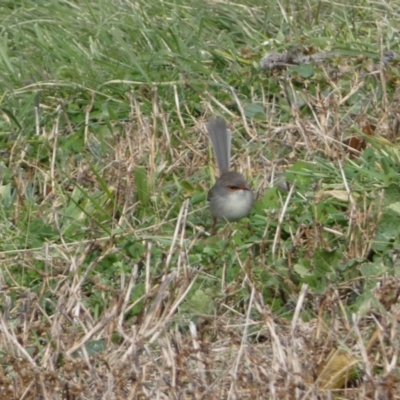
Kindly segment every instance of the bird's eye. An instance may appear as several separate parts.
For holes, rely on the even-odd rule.
[[[237,186],[231,185],[226,186],[229,188],[227,189],[233,190],[237,190],[241,189]]]

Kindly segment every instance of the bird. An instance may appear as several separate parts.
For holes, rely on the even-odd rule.
[[[219,176],[212,188],[209,190],[207,198],[209,203],[210,211],[214,218],[214,227],[218,219],[232,222],[237,221],[248,216],[251,211],[254,201],[254,195],[252,190],[244,177],[241,173],[230,170],[231,145],[231,132],[227,127],[225,119],[219,116],[211,117],[206,125],[217,162],[219,171]]]

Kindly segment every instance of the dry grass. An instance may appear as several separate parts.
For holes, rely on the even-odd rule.
[[[150,399],[400,399],[398,360],[399,285],[396,237],[387,236],[393,247],[373,264],[373,245],[387,207],[386,190],[390,183],[379,182],[382,170],[397,171],[377,158],[368,164],[361,156],[365,146],[397,161],[398,99],[396,64],[384,66],[364,56],[344,57],[316,67],[311,78],[304,78],[295,71],[278,70],[263,75],[250,66],[260,40],[256,24],[265,24],[259,6],[215,9],[217,19],[204,20],[205,27],[221,34],[215,42],[178,41],[191,33],[192,14],[197,6],[176,8],[164,36],[163,14],[143,3],[141,33],[143,59],[128,46],[136,28],[125,9],[100,15],[104,32],[91,20],[97,6],[78,16],[88,24],[89,48],[63,19],[58,38],[49,27],[41,35],[52,51],[61,42],[60,63],[48,68],[57,78],[22,85],[11,92],[20,102],[21,109],[35,106],[31,137],[21,128],[3,153],[9,177],[1,174],[0,250],[0,398],[17,400]],[[233,166],[250,178],[258,199],[252,218],[233,225],[220,225],[217,236],[210,235],[211,219],[204,198],[217,172],[204,127],[209,116],[222,113],[228,120],[233,134]],[[290,15],[323,18],[318,5],[301,12],[293,5],[283,10],[281,23],[270,29],[285,31]],[[254,53],[243,46],[233,59],[229,32],[222,34],[230,26],[241,47],[245,38],[252,40]],[[286,171],[291,184],[288,191],[271,192],[275,177]],[[86,67],[91,80],[98,73],[109,78],[92,86],[69,81],[71,75],[84,79]],[[154,68],[161,74],[157,81],[148,69],[148,44],[154,47]],[[296,171],[290,169],[302,160],[317,169]],[[109,39],[110,58],[105,61],[102,41]],[[183,52],[171,57],[174,39]],[[11,114],[1,109],[5,122],[13,126]],[[188,49],[196,48],[203,59],[194,59]],[[351,11],[365,17],[363,7],[356,5]],[[326,272],[311,279],[321,263]],[[344,218],[322,219],[332,211]],[[349,135],[362,142],[360,146],[350,144]],[[360,179],[348,166],[366,173]],[[342,5],[325,4],[339,9],[337,18],[340,22]],[[20,119],[22,125],[30,118],[28,110]],[[104,2],[103,7],[120,6],[117,2]],[[148,75],[138,80],[140,66]],[[100,62],[91,71],[91,57]],[[274,193],[277,207],[268,206]],[[322,248],[327,258],[314,256]],[[296,25],[289,33],[296,38]],[[320,204],[327,207],[318,216]],[[63,40],[68,32],[74,40]]]
[[[398,344],[397,332],[399,283],[397,279],[383,279],[374,295],[386,308],[382,315],[351,316],[346,309],[347,295],[357,288],[357,282],[347,282],[340,288],[331,288],[321,296],[314,296],[304,284],[300,293],[291,295],[296,310],[290,320],[274,315],[269,306],[264,304],[262,291],[248,267],[248,260],[236,259],[242,266],[242,282],[236,285],[248,289],[248,294],[239,308],[230,302],[233,288],[221,281],[225,297],[215,302],[214,314],[193,316],[180,311],[197,279],[208,275],[206,270],[192,267],[188,261],[192,248],[208,231],[188,221],[188,214],[202,211],[189,209],[188,199],[182,202],[178,216],[174,221],[174,232],[163,260],[154,260],[150,249],[163,238],[157,236],[165,224],[172,224],[167,215],[157,223],[143,228],[130,226],[129,216],[136,207],[129,195],[136,187],[129,173],[140,163],[144,154],[149,154],[147,176],[151,192],[155,193],[163,178],[159,168],[167,175],[181,169],[196,174],[205,168],[207,145],[202,120],[193,120],[194,126],[184,130],[190,134],[181,140],[178,132],[170,132],[163,108],[154,95],[152,120],[144,116],[138,102],[132,97],[132,114],[123,134],[113,145],[113,158],[106,162],[103,178],[112,188],[113,200],[118,206],[112,230],[125,226],[119,233],[68,244],[60,232],[60,244],[51,244],[39,249],[3,252],[1,284],[4,302],[0,328],[2,354],[1,385],[2,399],[136,399],[146,398],[247,399],[378,399],[400,399],[397,368]],[[268,126],[268,138],[258,135],[260,127],[248,126],[242,113],[237,124],[244,123],[249,142],[256,143],[258,150],[249,158],[247,151],[235,152],[234,164],[239,169],[256,177],[261,194],[269,184],[263,172],[272,165],[260,156],[272,140],[311,153],[324,152],[329,156],[342,154],[340,138],[335,137],[340,120],[331,125],[330,106],[313,119],[303,120],[293,107],[293,122],[287,125]],[[131,264],[131,273],[122,273],[112,286],[89,275],[103,259],[119,251],[118,238],[130,235],[143,244],[145,251],[141,259]],[[364,219],[368,210],[358,210],[359,203],[353,202],[351,232],[362,232],[348,243],[349,258],[366,256],[374,230]],[[42,190],[55,189],[43,194],[44,201],[52,201],[55,209],[62,203],[59,177],[52,165],[49,172],[36,169],[35,174],[49,174],[50,178]],[[14,277],[16,265],[27,273],[40,263],[44,266],[34,292],[20,285]],[[67,172],[72,182],[97,184],[95,176],[82,164]],[[294,236],[294,242],[312,249],[325,243],[323,237],[299,230]],[[97,315],[87,306],[94,292],[100,293],[106,308]],[[279,224],[276,233],[268,235],[277,258],[281,254]],[[306,322],[300,318],[306,300],[314,307],[315,317]],[[144,293],[131,304],[132,293],[140,282],[144,282]],[[133,320],[128,314],[139,302],[142,309]],[[213,98],[204,98],[205,106],[214,114]],[[58,131],[48,135],[56,152]],[[291,160],[281,160],[272,167],[277,170]],[[153,271],[156,264],[162,265],[162,272],[155,276]],[[181,142],[181,146],[171,147],[171,136]],[[221,238],[230,232],[223,229]],[[258,262],[268,263],[260,256]]]
[[[107,287],[99,288],[112,297],[109,308],[96,319],[86,308],[87,293],[82,285],[84,279],[74,274],[80,263],[79,258],[66,259],[65,253],[50,245],[45,262],[52,268],[45,272],[39,293],[47,292],[52,281],[54,303],[47,297],[46,302],[21,288],[19,299],[11,309],[8,295],[4,294],[5,304],[0,323],[2,349],[1,388],[3,399],[101,399],[179,398],[214,399],[226,398],[273,399],[329,399],[333,397],[349,399],[400,399],[397,368],[398,346],[397,322],[399,315],[398,293],[399,281],[383,280],[375,298],[393,298],[392,304],[387,304],[387,312],[375,317],[346,316],[341,291],[332,290],[324,296],[319,305],[317,318],[304,322],[299,318],[305,298],[310,295],[305,285],[298,297],[295,315],[291,321],[274,316],[263,302],[261,294],[248,278],[247,283],[250,289],[243,313],[221,304],[217,316],[199,316],[193,321],[177,312],[199,272],[188,267],[179,271],[174,268],[161,276],[158,284],[150,284],[143,297],[143,310],[133,323],[126,315],[133,306],[128,300],[139,279],[139,266],[133,266],[131,275],[122,276],[119,289]],[[29,264],[42,256],[43,251],[19,253],[15,261]],[[335,389],[349,373],[353,384],[347,389]],[[9,258],[4,264],[3,279],[12,263]],[[80,260],[91,250],[81,246]],[[360,376],[354,376],[354,370],[360,371]],[[330,320],[321,317],[329,313]]]

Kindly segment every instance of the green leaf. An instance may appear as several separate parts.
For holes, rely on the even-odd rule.
[[[385,188],[384,195],[384,203],[386,206],[390,205],[394,203],[397,203],[400,198],[400,186],[397,184],[392,184]]]
[[[147,175],[146,170],[142,167],[137,167],[134,169],[134,173],[137,191],[138,199],[143,207],[147,207],[148,205],[149,197],[149,193]]]
[[[0,107],[0,111],[4,112],[17,126],[20,129],[22,129],[22,127],[17,119],[14,115],[12,111],[6,108],[2,107]]]
[[[400,202],[395,202],[397,203],[390,204],[387,209],[392,211],[400,217]]]
[[[360,268],[361,272],[364,277],[378,277],[383,275],[388,272],[388,268],[380,261],[378,262],[374,263],[365,263],[360,266]]]
[[[215,315],[216,307],[212,298],[210,294],[200,289],[197,289],[191,298],[187,301],[185,305],[190,312],[194,314],[207,315]]]
[[[245,106],[245,114],[247,118],[252,119],[258,116],[265,119],[265,111],[262,105],[261,104],[257,104],[251,103]]]
[[[298,263],[294,265],[294,271],[302,278],[307,277],[312,275],[312,274],[308,267],[303,264]]]
[[[267,190],[264,195],[259,204],[259,207],[260,205],[262,209],[277,209],[281,207],[278,191],[279,190],[275,187],[267,189]]]
[[[317,248],[314,253],[313,261],[314,261],[315,272],[321,277],[327,273],[332,273],[335,275],[341,256],[341,252],[337,250],[333,250],[331,251],[320,248]]]
[[[299,75],[301,77],[305,79],[312,77],[314,75],[315,69],[313,64],[300,64],[302,65],[292,66],[288,69],[293,72],[297,72]]]
[[[286,176],[289,182],[292,183],[295,181],[302,185],[308,184],[317,178],[315,174],[316,170],[316,165],[303,161],[298,161],[290,168],[286,172]]]

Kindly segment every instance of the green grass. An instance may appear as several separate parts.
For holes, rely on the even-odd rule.
[[[295,398],[296,389],[303,399],[330,398],[374,398],[381,389],[391,398],[398,398],[397,311],[400,266],[397,258],[400,241],[398,113],[398,58],[380,70],[379,60],[384,52],[398,50],[399,19],[396,2],[244,1],[236,3],[185,1],[168,2],[115,0],[47,1],[3,1],[0,6],[0,256],[0,380],[4,398],[134,398],[179,397],[190,391],[195,398]],[[217,235],[210,235],[212,219],[206,204],[207,192],[215,180],[216,169],[204,125],[214,113],[225,116],[233,133],[233,166],[245,174],[258,195],[251,217],[231,225],[220,223]],[[266,53],[284,53],[295,48],[305,54],[333,51],[334,56],[325,62],[264,71],[258,63]],[[292,188],[288,192],[269,183],[273,174],[284,173]],[[365,140],[367,148],[351,153],[344,141],[353,136]]]

